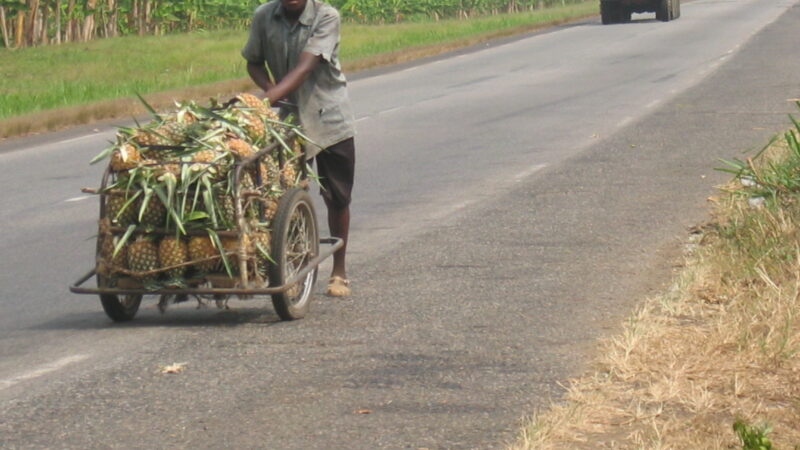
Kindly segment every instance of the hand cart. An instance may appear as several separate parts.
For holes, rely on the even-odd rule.
[[[270,258],[261,261],[247,250],[244,213],[246,204],[257,203],[264,194],[258,189],[248,189],[242,186],[242,174],[245,169],[254,167],[266,156],[275,151],[281,143],[275,142],[236,164],[233,188],[237,226],[233,229],[218,231],[220,237],[239,239],[238,251],[230,252],[220,249],[238,265],[237,273],[202,273],[186,277],[184,286],[149,289],[140,280],[142,276],[151,275],[182,266],[191,266],[199,261],[190,261],[173,267],[162,267],[149,273],[138,273],[122,270],[123,276],[108,277],[105,262],[100,256],[102,240],[111,234],[125,232],[124,228],[110,225],[107,215],[107,197],[114,193],[107,189],[112,172],[110,163],[106,169],[99,189],[84,188],[84,192],[100,195],[100,225],[97,240],[96,265],[68,288],[75,294],[98,294],[105,313],[116,322],[133,320],[144,296],[156,296],[163,302],[169,299],[184,299],[188,296],[209,296],[219,302],[233,295],[246,299],[269,295],[276,312],[282,320],[292,320],[304,317],[308,310],[320,263],[342,247],[343,243],[339,238],[320,238],[315,209],[310,195],[305,163],[301,164],[302,181],[299,186],[289,188],[279,197],[277,210],[271,222]],[[164,229],[146,229],[135,233],[166,236],[175,232]],[[186,230],[186,236],[203,235],[203,230]],[[83,287],[92,278],[96,278],[96,287]],[[282,152],[277,151],[280,167],[284,164]],[[261,177],[256,175],[256,187],[261,186]],[[268,267],[257,267],[265,261]],[[223,258],[221,253],[214,258]]]

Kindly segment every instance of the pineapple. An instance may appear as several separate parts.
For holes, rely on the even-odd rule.
[[[217,205],[219,216],[226,228],[232,228],[236,227],[236,217],[235,202],[232,196],[228,195],[220,195],[217,199]]]
[[[168,138],[161,132],[165,131],[158,128],[153,129],[145,128],[136,129],[132,140],[141,147],[160,146],[167,146],[172,144]]]
[[[265,157],[259,166],[260,175],[262,180],[262,186],[268,186],[275,183],[279,179],[279,175],[280,171],[277,161],[273,158],[269,157]]]
[[[267,129],[263,120],[256,115],[242,112],[239,116],[239,123],[247,134],[247,137],[255,144],[260,144],[266,139]]]
[[[280,118],[278,114],[274,111],[272,109],[268,109],[266,114],[264,118],[269,121],[280,122]]]
[[[145,226],[156,227],[164,226],[166,218],[167,210],[161,201],[156,196],[152,196],[149,200],[140,220],[140,224]]]
[[[129,199],[123,195],[106,195],[106,214],[113,224],[123,227],[127,227],[136,222],[139,200],[137,199],[132,202],[126,207],[124,206]]]
[[[220,255],[209,236],[194,236],[189,240],[188,249],[189,259],[192,261],[198,261]],[[219,262],[216,260],[209,260],[207,261],[197,262],[192,266],[197,270],[201,272],[213,272]]]
[[[241,139],[231,139],[226,142],[226,148],[238,158],[236,159],[244,159],[256,153],[252,146],[245,141]]]
[[[182,168],[181,164],[175,163],[169,163],[167,164],[160,164],[154,167],[154,172],[156,177],[159,178],[165,175],[170,174],[174,176],[175,180],[179,179],[181,174]]]
[[[223,154],[213,149],[206,149],[195,152],[191,156],[191,161],[190,170],[194,172],[201,172],[206,171],[213,175],[221,176],[221,174],[217,173],[217,169],[211,164],[216,163],[222,163],[220,156]]]
[[[107,276],[112,274],[118,270],[127,268],[127,246],[123,246],[119,251],[115,257],[113,253],[116,246],[120,238],[111,234],[106,234],[102,239],[100,254],[100,260],[97,265],[102,266],[102,270],[97,270],[103,275]]]
[[[292,187],[297,184],[297,170],[295,166],[292,162],[287,162],[281,172],[281,181],[284,187]]]
[[[265,118],[275,114],[267,105],[264,101],[252,94],[246,93],[241,93],[236,97],[245,107],[253,110],[257,114]]]
[[[270,253],[271,249],[271,235],[269,231],[266,230],[262,231],[255,231],[253,234],[254,248],[253,250],[257,260],[259,274],[265,281],[268,277],[267,273],[269,261],[267,257]]]
[[[240,180],[240,188],[247,190],[252,190],[256,188],[255,182],[253,177],[249,171],[243,171]]]
[[[269,198],[266,199],[265,214],[265,218],[268,222],[272,220],[277,212],[278,207],[278,203],[275,199]]]
[[[192,103],[187,104],[179,104],[179,109],[175,115],[175,120],[180,123],[187,125],[191,125],[198,122],[199,118],[192,109],[195,105]]]
[[[192,162],[201,163],[212,163],[216,160],[219,155],[219,153],[214,150],[210,149],[205,149],[196,152],[192,154]]]
[[[239,238],[222,238],[222,244],[230,267],[233,274],[237,274],[239,271],[239,260],[238,255],[240,246],[239,245]],[[244,237],[246,253],[247,255],[247,247],[249,247],[249,240],[246,234]],[[219,268],[224,270],[224,265],[220,259]]]
[[[156,132],[167,139],[171,143],[167,145],[180,145],[187,139],[188,129],[187,125],[176,121],[171,121],[164,122],[164,123],[156,129]]]
[[[127,253],[127,262],[129,269],[140,274],[134,276],[144,281],[150,281],[155,280],[156,275],[143,275],[142,273],[158,269],[159,263],[158,246],[149,238],[145,236],[139,236],[135,241],[128,246]]]
[[[137,148],[130,144],[126,143],[121,145],[112,153],[110,165],[113,171],[119,172],[135,168],[142,159],[140,154]]]
[[[152,159],[158,162],[169,160],[173,155],[172,149],[154,149],[150,147],[166,147],[178,144],[184,140],[178,127],[183,127],[185,132],[185,126],[172,121],[170,125],[159,126],[154,128],[142,128],[135,130],[133,137],[133,141],[141,147],[146,157]],[[178,142],[174,139],[180,139]]]
[[[295,139],[292,145],[292,150],[293,152],[295,157],[303,153],[303,148],[304,150],[303,144],[300,139]]]
[[[162,239],[159,244],[158,253],[159,265],[163,268],[186,263],[188,256],[188,248],[186,243],[179,238],[174,236],[169,236]],[[186,270],[186,266],[182,266],[164,271],[169,279],[180,279],[184,274]]]

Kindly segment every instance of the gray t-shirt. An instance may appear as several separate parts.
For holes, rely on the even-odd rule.
[[[280,0],[273,0],[256,8],[251,26],[249,39],[242,51],[242,56],[250,63],[265,63],[275,82],[282,80],[297,64],[302,51],[323,57],[322,61],[288,100],[298,106],[296,111],[282,111],[296,113],[306,135],[317,145],[306,145],[307,158],[312,158],[321,150],[355,135],[354,118],[346,88],[346,80],[342,72],[338,56],[340,19],[338,11],[328,4],[315,0],[309,0],[297,23],[292,26],[285,17]]]

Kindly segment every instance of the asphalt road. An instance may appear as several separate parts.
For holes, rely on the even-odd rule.
[[[787,99],[799,96],[796,23],[800,20],[798,0],[698,0],[684,4],[681,19],[665,24],[641,14],[629,25],[600,26],[598,19],[383,72],[353,77],[351,93],[359,121],[357,187],[354,196],[350,269],[356,295],[345,300],[316,297],[309,318],[281,324],[266,300],[236,302],[230,312],[181,306],[160,316],[151,300],[132,324],[111,325],[95,298],[69,294],[65,287],[90,268],[97,204],[78,190],[98,183],[101,168],[87,164],[114,132],[106,127],[0,143],[0,221],[0,448],[495,448],[512,439],[522,417],[561,395],[560,382],[583,369],[597,338],[611,332],[644,296],[667,283],[689,226],[706,220],[706,198],[726,176],[714,171],[719,161],[758,147],[789,124],[786,115],[796,109]],[[185,362],[185,372],[163,376],[161,366]]]

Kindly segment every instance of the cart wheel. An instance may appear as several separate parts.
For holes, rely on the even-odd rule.
[[[101,303],[105,312],[109,318],[116,322],[120,322],[129,321],[133,319],[137,313],[142,299],[142,295],[126,295],[120,296],[112,294],[100,294]],[[98,287],[107,287],[110,285],[105,278],[98,275],[97,280]]]
[[[273,222],[271,253],[273,263],[269,264],[269,279],[272,286],[282,285],[305,267],[319,252],[319,241],[315,211],[309,194],[301,188],[293,188],[282,196]],[[284,293],[271,295],[275,310],[282,320],[293,320],[303,318],[308,310],[310,298],[317,275],[316,267],[304,277],[304,279]]]

